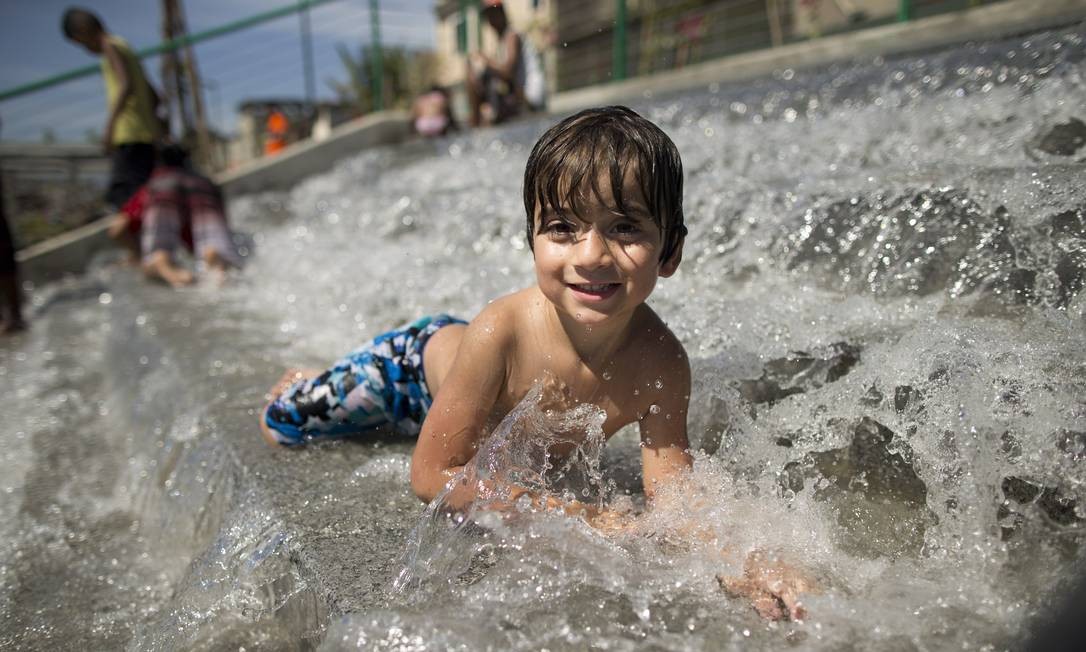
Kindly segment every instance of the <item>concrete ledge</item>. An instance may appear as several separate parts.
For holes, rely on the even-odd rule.
[[[112,218],[108,216],[16,252],[20,278],[38,283],[43,281],[81,272],[95,253],[114,246],[107,233],[108,225]]]
[[[674,92],[721,82],[742,81],[766,75],[783,68],[809,68],[849,59],[916,52],[973,40],[994,39],[1067,24],[1086,19],[1086,0],[1007,0],[1000,3],[916,20],[860,30],[732,56],[657,74],[558,94],[551,99],[548,109],[554,113],[563,113],[643,97],[649,94]]]
[[[408,113],[401,111],[387,111],[370,115],[340,126],[333,130],[329,137],[321,141],[303,141],[289,146],[278,155],[255,160],[237,169],[218,175],[216,179],[228,196],[290,187],[305,177],[327,171],[340,159],[376,146],[401,142],[410,136]]]

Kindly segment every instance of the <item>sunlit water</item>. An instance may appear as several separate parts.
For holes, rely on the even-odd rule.
[[[1086,492],[1086,241],[1084,29],[1080,27],[912,58],[870,61],[638,102],[634,106],[673,136],[686,162],[689,236],[680,273],[661,283],[651,301],[691,353],[695,379],[689,428],[698,457],[693,478],[625,534],[603,537],[576,519],[516,510],[501,518],[478,510],[457,524],[418,503],[407,486],[411,443],[392,436],[284,452],[266,449],[254,425],[264,391],[286,365],[323,365],[376,332],[438,310],[470,317],[490,299],[532,282],[531,256],[524,243],[520,180],[529,147],[553,118],[363,154],[282,193],[237,199],[230,207],[239,230],[252,235],[250,263],[224,287],[173,292],[144,283],[128,270],[100,266],[82,278],[34,290],[31,333],[0,344],[0,386],[5,404],[0,455],[0,647],[32,648],[221,649],[225,648],[540,649],[999,649],[1015,645],[1081,568]],[[568,469],[532,477],[531,432],[546,433],[554,418],[596,428],[593,412],[546,415],[529,401],[496,433],[478,473],[513,475],[549,491],[640,509],[636,434],[620,433],[603,451],[585,450]],[[772,550],[817,576],[823,591],[808,598],[808,621],[767,625],[745,602],[722,593],[716,575],[738,573],[747,551]]]

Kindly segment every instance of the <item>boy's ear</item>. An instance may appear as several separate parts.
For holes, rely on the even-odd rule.
[[[659,274],[660,277],[665,278],[671,277],[677,270],[682,259],[683,247],[685,241],[685,237],[680,239],[673,253],[668,259],[661,263]]]

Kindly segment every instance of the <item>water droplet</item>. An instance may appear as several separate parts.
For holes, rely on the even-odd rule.
[[[661,412],[661,408],[657,405],[654,404],[650,406],[649,410],[651,414],[658,414]]]
[[[109,305],[112,301],[112,296],[109,292],[104,292],[99,295],[98,299],[100,304],[105,305]]]
[[[654,387],[657,389],[662,389],[664,385],[663,384],[662,380],[658,378],[659,379],[656,379],[654,383]]]
[[[609,371],[605,371],[602,375],[603,380],[608,381],[612,379],[613,378],[613,374]]]

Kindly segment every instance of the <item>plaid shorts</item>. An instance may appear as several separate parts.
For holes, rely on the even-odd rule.
[[[145,259],[155,251],[164,250],[172,253],[185,243],[183,235],[186,228],[190,229],[194,255],[202,259],[208,250],[213,250],[227,262],[236,266],[240,263],[227,223],[219,191],[209,180],[186,171],[159,168],[147,183],[146,203],[141,229],[141,251]]]
[[[361,434],[379,427],[389,425],[404,434],[416,437],[433,400],[426,382],[423,366],[423,350],[429,338],[445,325],[467,323],[446,314],[420,319],[406,326],[380,335],[364,346],[350,353],[317,377],[298,381],[272,402],[265,413],[265,423],[282,445],[297,445],[312,440]]]

